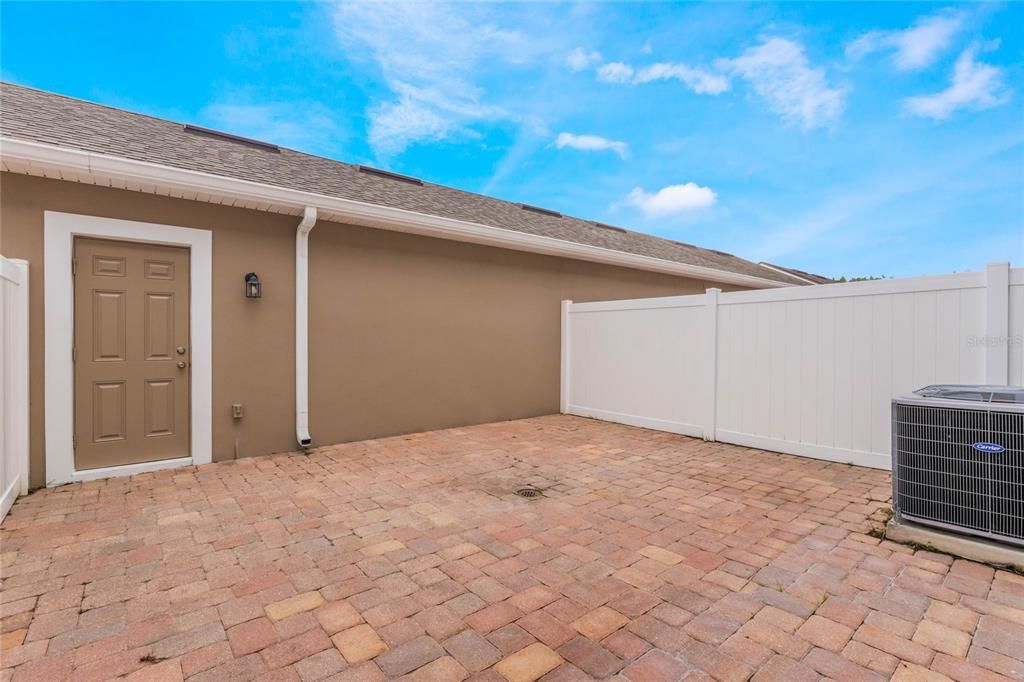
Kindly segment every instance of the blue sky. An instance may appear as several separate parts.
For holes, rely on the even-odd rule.
[[[372,164],[469,190],[532,204],[832,276],[906,275],[980,269],[994,259],[1024,265],[1024,6],[1018,4],[667,4],[331,4],[235,3],[3,3],[0,67],[4,79],[146,113],[231,131],[337,159]]]

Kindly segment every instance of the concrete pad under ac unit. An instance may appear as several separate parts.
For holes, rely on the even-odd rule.
[[[941,552],[976,561],[990,564],[1015,567],[1020,570],[1024,570],[1024,548],[1012,546],[984,539],[926,527],[903,520],[891,519],[886,526],[886,539],[901,543],[912,543],[929,547]]]

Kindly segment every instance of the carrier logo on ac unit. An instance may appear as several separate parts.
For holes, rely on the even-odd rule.
[[[972,444],[973,448],[978,451],[991,454],[996,454],[1004,452],[1005,448],[1001,445],[996,443],[983,442],[980,442]]]

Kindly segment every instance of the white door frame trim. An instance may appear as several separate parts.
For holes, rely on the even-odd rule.
[[[212,462],[212,232],[207,230],[48,211],[44,211],[45,444],[46,486],[120,475]],[[74,332],[74,286],[71,269],[73,242],[75,236],[101,238],[190,248],[191,404],[191,457],[79,471],[75,471],[73,442],[74,420],[74,366],[72,360]]]

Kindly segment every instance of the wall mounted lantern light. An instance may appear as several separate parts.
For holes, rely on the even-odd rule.
[[[245,296],[248,298],[261,298],[261,285],[258,276],[255,272],[249,272],[244,276],[245,284]]]

